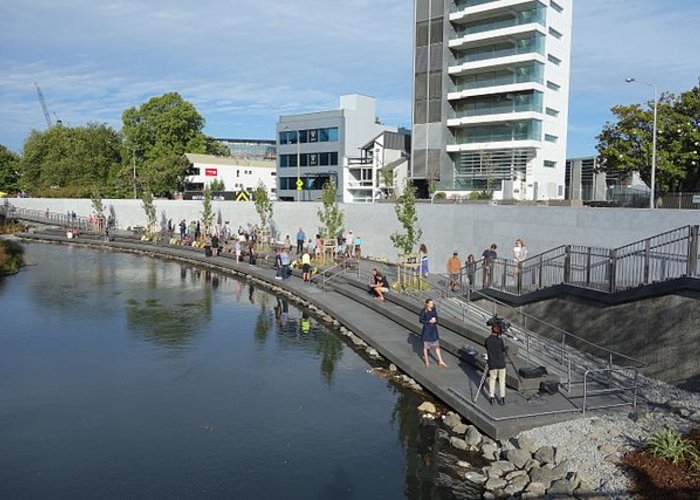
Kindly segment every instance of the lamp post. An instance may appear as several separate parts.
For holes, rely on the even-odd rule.
[[[658,92],[658,89],[656,85],[651,83],[638,81],[634,78],[625,78],[626,83],[637,83],[651,87],[654,89],[654,101],[653,124],[653,133],[652,156],[651,178],[650,185],[650,207],[651,209],[655,208],[655,187],[656,165],[657,125]]]
[[[133,176],[133,183],[134,199],[138,198],[137,197],[136,178],[136,174],[135,153],[135,148],[132,148],[132,156]]]

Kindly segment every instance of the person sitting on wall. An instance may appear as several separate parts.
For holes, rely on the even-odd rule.
[[[372,271],[373,282],[369,286],[369,293],[375,296],[374,297],[382,301],[385,301],[384,293],[387,293],[389,290],[389,284],[388,280],[378,269],[374,268]]]

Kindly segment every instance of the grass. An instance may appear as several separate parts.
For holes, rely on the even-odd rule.
[[[653,433],[646,441],[646,448],[647,452],[656,457],[664,458],[671,461],[675,466],[685,461],[689,461],[697,467],[700,462],[700,457],[694,445],[684,438],[677,432],[667,429],[662,429]]]

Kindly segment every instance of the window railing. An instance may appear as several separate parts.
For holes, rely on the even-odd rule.
[[[491,47],[474,50],[455,58],[455,64],[461,64],[516,55],[532,53],[544,54],[544,36],[538,33],[537,36],[527,39],[521,40],[510,46],[501,48],[497,47]]]
[[[462,37],[483,32],[513,27],[533,23],[538,23],[543,26],[546,24],[545,7],[538,3],[537,7],[516,13],[513,17],[486,22],[476,23],[457,29],[456,32],[457,37]]]
[[[454,84],[450,87],[450,92],[455,92],[459,91],[522,83],[538,83],[542,84],[544,80],[544,65],[540,63],[534,63],[537,65],[523,68],[516,68],[516,72],[498,73],[488,73],[479,77],[475,80],[469,81],[464,81]]]

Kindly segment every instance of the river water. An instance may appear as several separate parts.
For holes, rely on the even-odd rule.
[[[420,424],[416,408],[422,401],[415,394],[367,373],[370,365],[339,338],[297,308],[235,279],[171,262],[138,256],[32,243],[26,247],[29,266],[19,274],[0,281],[0,498],[450,498],[450,493],[436,487],[436,426]]]

